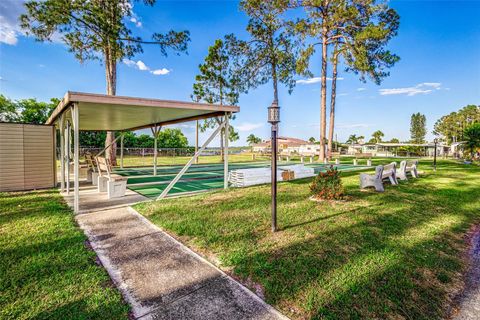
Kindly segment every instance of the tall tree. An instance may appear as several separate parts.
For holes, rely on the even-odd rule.
[[[425,115],[419,112],[417,113],[412,114],[411,119],[411,125],[410,129],[411,139],[412,143],[415,143],[420,144],[425,142],[425,138],[427,130],[426,127],[426,119]]]
[[[208,54],[205,58],[204,63],[199,65],[199,73],[195,78],[192,97],[193,101],[204,101],[208,103],[218,103],[221,105],[234,105],[238,103],[241,87],[236,77],[232,67],[232,63],[229,51],[223,40],[217,39],[213,45],[209,47]],[[213,128],[221,123],[221,117],[206,119],[203,123],[200,128],[202,132],[209,128]],[[229,129],[228,137],[230,141],[234,141],[238,139],[238,135],[235,131],[233,126],[230,124]],[[224,142],[225,131],[223,128],[220,137],[221,159],[224,160],[223,148]],[[234,115],[229,118],[234,120]]]
[[[372,133],[373,142],[378,143],[382,142],[382,138],[384,137],[384,133],[382,131],[378,130]]]
[[[315,144],[316,140],[314,137],[310,137],[308,140],[309,142],[313,144],[314,142]]]
[[[466,149],[470,152],[470,153],[473,158],[475,154],[480,151],[480,122],[473,124],[469,126],[464,130],[465,144]]]
[[[245,91],[267,83],[271,81],[273,92],[273,101],[279,103],[278,92],[279,83],[285,85],[291,94],[295,85],[295,78],[294,80],[296,59],[294,38],[287,28],[287,23],[283,16],[287,8],[288,0],[274,0],[270,1],[254,0],[245,0],[241,2],[241,8],[250,18],[247,26],[247,30],[250,35],[250,39],[246,41],[236,39],[233,35],[227,36],[228,40],[236,59],[236,68],[239,80],[241,81]]]
[[[360,0],[350,0],[343,3],[337,15],[343,17],[338,20],[337,26],[332,33],[333,37],[332,68],[332,79],[330,103],[330,117],[328,143],[328,150],[331,151],[334,133],[337,79],[338,74],[337,69],[342,56],[346,66],[345,70],[359,74],[361,82],[365,82],[368,76],[375,84],[379,85],[383,79],[389,75],[388,69],[399,61],[399,57],[386,49],[388,43],[397,33],[399,25],[399,17],[396,11],[386,5],[377,5],[375,0],[370,1]]]
[[[398,24],[398,18],[392,10],[385,12],[381,10],[382,6],[376,4],[377,0],[293,0],[294,6],[303,6],[307,15],[307,19],[300,19],[296,25],[296,32],[300,34],[304,40],[309,37],[314,38],[303,50],[296,69],[303,71],[308,68],[310,58],[315,52],[317,46],[321,46],[321,69],[320,130],[320,156],[318,160],[322,161],[325,157],[326,126],[327,82],[327,71],[328,59],[332,60],[333,70],[332,95],[330,117],[329,144],[330,150],[333,138],[336,92],[337,66],[340,55],[345,55],[345,59],[349,68],[355,72],[369,73],[378,75],[382,75],[383,71],[376,69],[384,62],[393,57],[388,51],[382,50],[383,44],[388,37],[384,35],[381,40],[381,29],[387,29]],[[330,46],[334,46],[333,53],[329,55]],[[385,22],[390,20],[386,28]]]
[[[246,139],[247,143],[250,145],[257,144],[261,142],[261,138],[254,135],[255,134],[250,134]]]
[[[104,64],[106,79],[106,94],[111,95],[116,95],[117,81],[117,63],[125,58],[132,58],[135,54],[143,52],[142,45],[147,44],[157,45],[162,55],[167,56],[167,50],[170,49],[178,53],[186,51],[188,41],[190,40],[188,31],[177,32],[172,30],[164,34],[153,32],[151,40],[145,40],[138,36],[134,36],[132,30],[127,26],[127,22],[133,15],[133,0],[46,0],[44,1],[29,1],[24,4],[28,12],[20,17],[22,27],[28,34],[32,34],[40,41],[51,41],[53,34],[59,34],[64,42],[77,59],[82,63],[87,60],[99,60]],[[107,151],[106,156],[111,159],[112,163],[116,163],[116,148],[114,144]],[[113,142],[115,138],[114,132],[108,132],[105,141],[107,145]],[[142,0],[145,5],[153,6],[157,0]]]
[[[456,112],[453,112],[448,115],[441,117],[435,124],[433,133],[438,136],[441,136],[446,143],[450,143],[458,141],[463,141],[464,137],[464,129],[473,123],[480,122],[480,106],[474,105],[468,105]]]

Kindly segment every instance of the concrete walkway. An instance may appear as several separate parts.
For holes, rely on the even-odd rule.
[[[124,207],[107,210],[78,214],[76,219],[89,238],[94,249],[115,283],[132,307],[133,316],[138,319],[287,319],[247,289],[186,247],[155,226],[142,216],[129,207]]]

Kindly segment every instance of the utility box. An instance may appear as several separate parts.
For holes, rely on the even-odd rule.
[[[0,191],[15,191],[51,188],[55,186],[56,163],[55,162],[55,131],[53,126],[12,123],[0,123]]]

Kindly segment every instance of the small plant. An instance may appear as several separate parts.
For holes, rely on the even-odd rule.
[[[344,194],[344,190],[340,176],[340,172],[331,165],[330,168],[325,172],[320,172],[314,179],[311,185],[310,184],[310,189],[315,199],[332,200],[338,200],[343,199]]]

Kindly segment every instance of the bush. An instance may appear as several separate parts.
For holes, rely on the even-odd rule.
[[[310,189],[314,197],[318,199],[331,200],[338,200],[343,198],[344,194],[344,190],[340,176],[340,172],[331,165],[330,168],[325,172],[320,172],[314,179],[311,185],[310,184]]]

